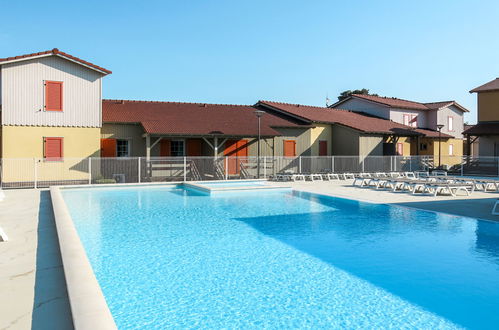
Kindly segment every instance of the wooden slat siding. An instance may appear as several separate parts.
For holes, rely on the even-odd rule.
[[[116,151],[117,153],[116,146],[116,139],[101,139],[101,157],[116,157]]]
[[[321,140],[323,141],[319,141],[319,156],[327,156],[328,154],[328,150],[327,141]]]
[[[284,146],[284,156],[287,157],[292,157],[296,156],[296,141],[292,140],[285,140],[284,142],[283,140]]]
[[[101,127],[101,109],[102,105],[101,96],[101,75],[95,71],[69,61],[56,57],[48,57],[2,65],[2,113],[3,125],[40,126],[65,127]],[[64,81],[64,112],[52,111],[44,111],[45,91],[44,81]]]
[[[45,137],[44,140],[44,157],[46,160],[53,161],[61,160],[63,157],[63,138],[61,137]]]
[[[171,144],[170,140],[164,139],[163,138],[160,142],[160,156],[163,157],[167,157],[171,155]]]
[[[45,111],[63,111],[63,82],[49,81],[45,81]]]
[[[201,156],[202,154],[202,140],[200,139],[188,139],[186,144],[187,152],[187,156],[193,156],[191,157]]]

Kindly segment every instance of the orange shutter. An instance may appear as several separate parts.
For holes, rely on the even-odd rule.
[[[54,161],[61,160],[63,156],[63,138],[59,137],[48,137],[44,138],[44,157],[46,160],[50,160]]]
[[[160,156],[163,157],[167,157],[171,155],[171,147],[170,140],[168,140],[162,139],[160,142]]]
[[[116,157],[116,139],[101,139],[101,157]]]
[[[188,139],[187,142],[187,156],[201,156],[202,154],[202,140],[200,139]]]
[[[284,143],[284,156],[287,157],[292,157],[296,156],[296,141],[292,140],[285,140]]]
[[[63,82],[47,81],[45,83],[45,111],[63,111]]]
[[[237,143],[237,156],[242,157],[247,157],[248,155],[248,140],[239,140]]]
[[[237,140],[228,140],[225,142],[224,155],[227,156],[236,156],[237,154]]]
[[[319,156],[327,156],[327,141],[319,141]]]
[[[403,143],[397,143],[397,154],[402,156],[403,154]]]

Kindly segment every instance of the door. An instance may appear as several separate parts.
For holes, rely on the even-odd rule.
[[[229,157],[226,166],[229,166],[226,170],[229,175],[240,174],[241,164],[247,162],[248,150],[248,140],[229,140],[225,142],[224,156]]]
[[[327,156],[328,152],[327,151],[327,141],[319,141],[319,156]]]
[[[117,149],[116,139],[101,139],[101,157],[116,157],[116,153]]]
[[[397,143],[397,154],[401,156],[403,155],[403,143]]]
[[[296,155],[296,141],[292,140],[284,140],[284,141],[283,151],[284,157],[295,157]]]
[[[171,152],[170,148],[171,148],[170,144],[170,140],[168,140],[162,139],[160,142],[160,156],[162,157],[166,157],[170,156]]]
[[[197,157],[202,155],[202,140],[200,139],[188,139],[187,142],[187,156]]]

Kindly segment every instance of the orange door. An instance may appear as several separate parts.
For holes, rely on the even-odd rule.
[[[116,139],[101,139],[101,157],[116,157]]]
[[[319,141],[319,156],[327,156],[327,141]]]
[[[200,139],[188,139],[187,142],[187,156],[194,156],[192,157],[201,156],[202,154],[202,140]]]
[[[162,139],[160,142],[160,156],[162,157],[166,157],[170,156],[171,152],[170,145],[170,140],[168,140]]]
[[[296,155],[296,141],[292,140],[284,140],[284,157],[295,157]]]
[[[229,140],[225,142],[224,156],[229,157],[228,162],[226,166],[228,165],[227,171],[229,175],[236,174],[240,173],[240,163],[246,162],[246,158],[248,155],[248,140]]]

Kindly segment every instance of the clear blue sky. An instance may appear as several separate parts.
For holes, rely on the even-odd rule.
[[[472,111],[465,119],[474,123],[476,116],[476,96],[468,93],[470,89],[499,76],[499,1],[493,1],[291,1],[100,1],[3,1],[0,23],[0,58],[56,48],[112,70],[113,74],[104,79],[104,97],[108,98],[244,104],[252,104],[261,99],[324,106],[326,94],[333,100],[345,89],[367,88],[378,94],[425,102],[454,99]]]

